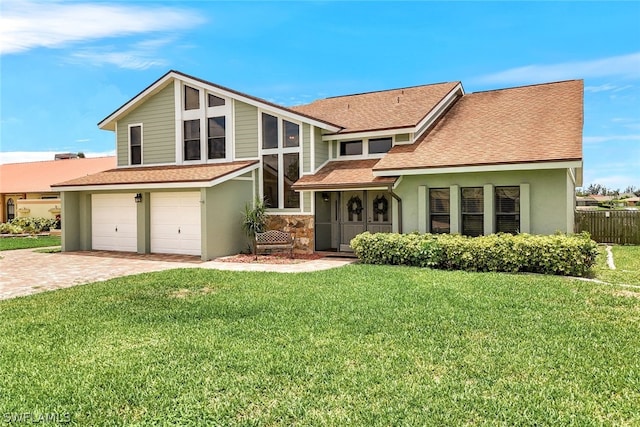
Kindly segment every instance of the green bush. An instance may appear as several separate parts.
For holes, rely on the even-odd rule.
[[[588,234],[543,236],[524,234],[515,235],[507,234],[495,234],[473,238],[459,235],[439,234],[412,234],[370,233],[366,232],[355,237],[351,242],[351,246],[358,257],[363,263],[380,264],[405,265],[453,270],[492,272],[528,272],[559,275],[584,276],[588,274],[596,259],[598,247]]]
[[[35,234],[55,228],[60,220],[54,219],[23,217],[11,219],[9,222],[0,224],[0,233],[5,234],[17,234],[26,233]]]

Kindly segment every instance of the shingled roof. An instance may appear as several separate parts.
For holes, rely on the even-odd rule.
[[[414,127],[449,93],[461,84],[459,82],[442,83],[351,95],[340,96],[318,100],[310,104],[290,107],[294,111],[314,117],[343,127],[339,134],[364,131],[381,130]]]
[[[416,169],[541,162],[582,160],[583,98],[583,80],[568,81],[473,93],[465,95],[455,103],[437,123],[432,130],[427,132],[414,144],[395,146],[374,166],[374,172]]]
[[[295,190],[312,190],[316,189],[321,190],[331,189],[358,188],[386,187],[395,183],[396,177],[374,177],[372,169],[378,161],[378,159],[366,159],[364,160],[342,161],[331,161],[316,173],[312,175],[306,175],[299,179],[292,187]]]
[[[204,183],[212,181],[257,164],[257,160],[197,165],[179,165],[147,167],[137,167],[113,169],[87,176],[55,184],[54,187],[99,186],[107,185],[142,184],[197,183]]]

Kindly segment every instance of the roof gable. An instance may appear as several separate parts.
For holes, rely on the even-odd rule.
[[[115,130],[115,122],[145,101],[148,97],[152,96],[170,84],[175,80],[179,80],[189,84],[196,84],[210,90],[241,101],[254,106],[265,109],[275,111],[283,115],[292,117],[301,121],[308,122],[317,126],[334,132],[340,130],[340,126],[334,124],[328,121],[323,120],[265,100],[195,77],[186,74],[175,70],[171,70],[165,74],[120,107],[108,116],[98,123],[99,128],[107,130]]]
[[[296,111],[314,116],[327,121],[338,124],[344,128],[339,133],[347,133],[415,127],[451,92],[461,87],[460,82],[443,83],[410,87],[381,91],[334,97],[318,100],[306,105],[291,107]]]
[[[375,171],[429,168],[577,160],[582,160],[583,94],[583,81],[574,80],[467,94],[459,99],[440,119],[433,128],[412,145],[394,147],[375,167]]]

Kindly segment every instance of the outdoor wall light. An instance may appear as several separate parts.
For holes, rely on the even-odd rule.
[[[330,198],[329,193],[325,192],[322,193],[322,198],[324,202],[329,202]]]
[[[140,193],[136,193],[135,197],[134,198],[136,203],[141,203],[142,201],[142,194]]]

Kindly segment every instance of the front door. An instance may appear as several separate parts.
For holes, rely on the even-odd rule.
[[[365,191],[346,191],[341,194],[341,238],[340,251],[351,251],[350,242],[355,236],[365,231],[366,208]]]
[[[369,191],[367,194],[367,223],[366,228],[368,232],[375,233],[382,232],[387,233],[392,231],[391,212],[391,197],[389,193],[385,191]]]

